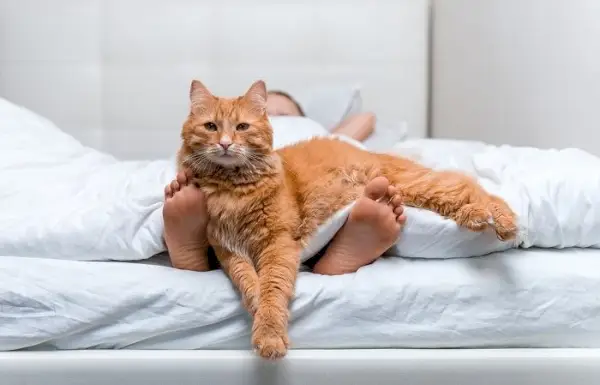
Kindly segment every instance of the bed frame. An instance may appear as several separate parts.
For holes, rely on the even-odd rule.
[[[408,122],[409,134],[414,137],[426,136],[427,118],[429,0],[324,1],[285,2],[269,0],[176,1],[108,0],[30,0],[0,3],[0,19],[6,39],[0,45],[0,95],[46,116],[85,143],[124,157],[151,156],[173,152],[177,143],[177,128],[172,125],[185,117],[185,103],[173,103],[186,93],[191,77],[202,78],[218,93],[235,94],[257,77],[265,78],[271,86],[291,91],[306,84],[333,83],[339,84],[362,83],[365,106],[381,118]],[[418,384],[471,385],[583,385],[600,384],[600,349],[412,350],[293,350],[285,360],[277,363],[263,362],[247,351],[41,351],[0,353],[0,383],[4,385],[197,384],[232,385]],[[143,132],[146,140],[134,142],[128,139]],[[250,18],[253,28],[245,28]]]
[[[287,358],[277,363],[262,361],[247,351],[77,351],[0,353],[1,384],[56,385],[103,385],[107,384],[152,385],[174,384],[181,385],[212,384],[217,385],[390,385],[394,384],[445,385],[592,385],[600,382],[600,349],[519,349],[483,350],[477,349],[455,350],[307,350],[291,351]]]

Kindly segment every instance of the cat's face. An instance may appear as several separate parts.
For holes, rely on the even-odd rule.
[[[266,112],[266,105],[267,95],[265,83],[261,81],[255,82],[243,96],[229,99],[216,97],[199,81],[193,80],[190,92],[191,109],[182,131],[182,138],[188,151],[188,162],[196,164],[200,170],[204,162],[210,162],[228,167],[248,165],[272,152],[272,130]]]

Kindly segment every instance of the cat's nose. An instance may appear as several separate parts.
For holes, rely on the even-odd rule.
[[[228,135],[224,135],[219,138],[219,144],[223,149],[225,152],[231,146],[232,142],[232,138]]]

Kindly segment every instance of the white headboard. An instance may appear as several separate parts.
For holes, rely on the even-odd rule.
[[[254,79],[264,78],[269,86],[290,91],[317,84],[362,84],[364,108],[375,112],[384,121],[407,121],[411,136],[423,136],[426,130],[427,92],[427,60],[428,0],[327,0],[284,1],[278,0],[169,0],[21,0],[0,2],[0,96],[23,105],[49,118],[87,144],[109,151],[126,158],[167,156],[173,153],[179,142],[178,133],[187,110],[187,91],[192,78],[200,79],[218,95],[236,95],[242,93]]]

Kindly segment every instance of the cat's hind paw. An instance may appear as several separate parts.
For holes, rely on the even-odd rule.
[[[518,229],[517,216],[509,207],[505,202],[497,198],[495,202],[490,203],[489,205],[493,220],[492,226],[495,230],[498,239],[502,241],[507,241],[515,239],[518,233]]]
[[[507,241],[512,240],[516,238],[518,233],[518,228],[515,217],[502,217],[500,218],[495,218],[492,226],[495,230],[497,238],[502,241]]]
[[[488,228],[492,219],[490,211],[480,204],[472,203],[470,204],[466,204],[457,211],[453,218],[459,225],[473,231],[480,232]]]
[[[454,216],[455,221],[460,225],[467,228],[472,231],[480,232],[485,230],[489,227],[493,228],[498,239],[502,241],[508,241],[516,238],[518,231],[516,216],[505,203],[501,204],[492,201],[487,207],[481,204],[477,203],[466,204],[459,209]]]

